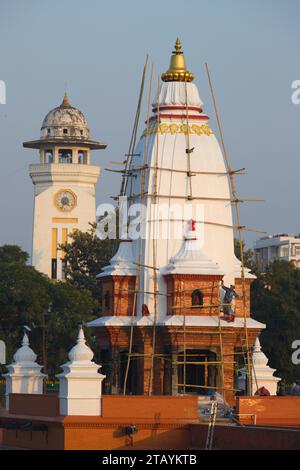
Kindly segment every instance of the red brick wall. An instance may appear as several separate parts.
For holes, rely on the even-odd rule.
[[[291,426],[296,426],[300,428],[300,397],[285,396],[285,397],[270,396],[266,397],[253,396],[251,397],[238,397],[237,402],[237,412],[240,414],[249,414],[256,415],[256,424]],[[240,422],[247,424],[253,424],[253,418],[250,416],[240,416]]]
[[[246,316],[250,318],[250,293],[251,283],[254,281],[251,279],[245,279],[245,291],[246,295],[245,308]],[[242,298],[240,299],[236,299],[235,304],[235,312],[237,317],[243,317],[244,315],[244,307],[243,300]],[[240,278],[236,278],[235,281],[235,289],[238,295],[242,297],[243,297],[242,279]]]
[[[135,276],[108,276],[100,279],[100,284],[102,287],[102,306],[101,315],[104,316],[118,315],[125,316],[130,316],[132,315],[134,299],[135,281]],[[105,296],[108,291],[109,295],[109,307],[106,307],[105,302]]]
[[[9,414],[20,414],[33,416],[37,416],[54,417],[59,415],[59,401],[57,395],[49,395],[27,394],[9,394]]]
[[[175,275],[169,275],[165,276],[167,284],[167,291],[169,295],[167,302],[168,315],[217,315],[219,311],[218,307],[219,301],[219,297],[218,293],[219,289],[219,282],[222,278],[222,276],[187,275],[177,274]],[[203,297],[203,307],[192,307],[192,292],[197,289],[201,290]],[[189,308],[183,308],[184,307],[191,307]]]

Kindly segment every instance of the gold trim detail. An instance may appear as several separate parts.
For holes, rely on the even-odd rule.
[[[57,228],[52,228],[51,233],[51,257],[52,259],[56,259],[57,257],[57,246],[58,236],[58,232]]]
[[[165,82],[175,81],[186,82],[190,82],[194,80],[194,75],[186,69],[185,58],[182,50],[181,49],[181,43],[178,37],[175,44],[175,49],[172,53],[169,69],[164,73],[162,75],[162,80]]]
[[[158,125],[156,123],[151,125],[149,129],[148,134],[153,134],[158,132],[162,135],[165,134],[169,134],[173,135],[178,134],[182,134],[186,135],[188,134],[205,135],[209,136],[213,134],[213,132],[210,127],[206,124],[200,125],[193,124],[188,126],[186,123],[181,125],[173,123],[171,124],[167,124],[163,123]],[[142,135],[143,138],[146,134],[147,130],[145,129]]]
[[[73,223],[78,223],[78,218],[69,218],[57,217],[53,217],[52,219],[52,223],[70,223],[75,224]]]

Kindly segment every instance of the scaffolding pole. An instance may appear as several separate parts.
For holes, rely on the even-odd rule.
[[[227,170],[229,174],[229,179],[231,187],[231,191],[234,203],[237,224],[239,228],[238,230],[240,249],[241,270],[242,288],[243,302],[244,320],[245,338],[246,342],[247,360],[248,389],[248,391],[251,397],[252,393],[252,380],[251,363],[251,359],[249,351],[249,342],[247,325],[246,312],[246,293],[245,280],[244,257],[243,248],[244,244],[243,233],[241,226],[240,219],[239,207],[238,203],[242,200],[239,200],[237,196],[234,178],[228,158],[227,151],[223,134],[221,123],[217,106],[209,68],[207,62],[205,65],[210,89],[215,113],[223,151],[225,161]]]

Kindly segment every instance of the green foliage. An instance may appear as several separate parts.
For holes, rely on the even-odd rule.
[[[48,368],[49,372],[54,371],[58,371],[58,366],[67,360],[67,354],[71,347],[74,346],[78,331],[78,324],[82,322],[87,322],[95,318],[93,312],[95,308],[95,303],[89,290],[85,289],[78,289],[74,286],[67,283],[59,282],[51,285],[50,293],[52,302],[51,311],[45,318],[47,336],[48,352]],[[85,328],[85,335],[91,347],[92,345],[92,340],[89,328]]]
[[[43,331],[46,331],[48,348],[47,354],[49,368],[58,373],[59,367],[67,358],[67,352],[74,343],[77,335],[77,323],[81,321],[88,321],[94,318],[95,302],[90,291],[83,288],[79,289],[74,285],[62,282],[52,283],[49,278],[25,263],[29,256],[18,247],[6,245],[0,248],[0,338],[6,342],[7,348],[7,359],[9,363],[12,359],[12,355],[20,345],[24,325],[29,326],[32,330],[30,334],[30,341],[33,348],[38,355],[38,361],[43,364],[43,349],[42,345]],[[51,313],[47,314],[50,302],[52,306]]]
[[[15,351],[20,339],[21,330],[23,326],[39,322],[41,313],[47,308],[50,301],[49,289],[50,283],[47,277],[36,271],[33,267],[26,265],[25,261],[25,256],[20,252],[21,256],[13,258],[12,253],[18,253],[18,247],[13,247],[7,246],[0,249],[0,339],[6,340],[8,357]]]
[[[13,245],[4,245],[0,247],[0,264],[1,262],[10,263],[15,263],[26,264],[26,261],[27,263],[29,257],[27,253],[22,250],[19,246]]]
[[[100,273],[102,267],[108,264],[116,249],[116,245],[115,240],[108,239],[100,240],[96,234],[96,224],[90,224],[91,228],[87,232],[77,231],[70,235],[70,241],[60,246],[61,250],[65,253],[65,259],[67,263],[66,273],[67,281],[78,288],[82,288],[90,290],[94,299],[97,303],[96,308],[99,309],[101,294],[100,289],[96,281],[96,275]]]
[[[288,382],[292,382],[300,377],[300,366],[292,365],[291,356],[293,352],[291,347],[292,343],[295,339],[300,339],[300,270],[296,268],[292,263],[280,260],[276,260],[267,268],[266,273],[258,273],[257,278],[252,285],[251,294],[251,309],[253,317],[257,320],[266,323],[266,328],[261,335],[261,341],[264,351],[269,359],[269,365],[277,370],[276,375],[285,378]]]
[[[258,271],[258,267],[254,254],[253,250],[249,249],[245,250],[245,244],[243,240],[242,244],[243,250],[243,254],[244,266],[249,269],[255,273]],[[235,255],[240,261],[241,259],[241,255],[240,240],[236,238],[234,240],[234,249]]]

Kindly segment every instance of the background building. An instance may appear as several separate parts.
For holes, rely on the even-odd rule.
[[[90,150],[106,148],[105,144],[90,140],[88,124],[83,114],[70,104],[67,94],[65,94],[63,102],[47,114],[42,124],[40,140],[24,142],[23,146],[27,148],[40,149],[40,160],[38,164],[31,164],[29,170],[34,186],[34,208],[32,254],[32,265],[53,279],[63,279],[65,266],[62,252],[58,248],[59,244],[66,242],[69,233],[77,229],[84,231],[88,229],[90,223],[96,221],[95,186],[100,174],[100,167],[91,164]]]
[[[291,261],[296,265],[294,266],[300,267],[300,235],[295,236],[282,233],[260,238],[255,242],[254,249],[255,254],[260,264],[261,269],[265,270],[269,263],[277,259]]]

